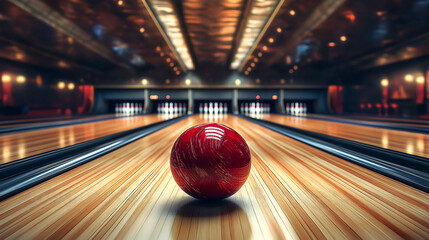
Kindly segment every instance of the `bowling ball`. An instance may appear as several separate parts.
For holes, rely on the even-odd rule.
[[[234,130],[224,125],[212,123],[195,126],[185,131],[176,141],[172,149],[170,159],[170,165],[172,174],[176,182],[183,191],[193,197],[204,200],[213,200],[226,198],[237,192],[243,185],[247,179],[251,168],[251,157],[249,149],[244,139]]]

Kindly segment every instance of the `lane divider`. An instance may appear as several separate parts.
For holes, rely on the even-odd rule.
[[[188,117],[187,115],[152,124],[99,138],[64,148],[51,151],[0,165],[0,201],[16,194],[45,181],[86,163],[100,157],[128,144],[182,120]]]

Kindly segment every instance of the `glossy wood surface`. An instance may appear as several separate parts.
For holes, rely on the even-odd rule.
[[[0,123],[9,123],[6,125],[0,125],[0,129],[9,127],[22,126],[28,126],[37,124],[54,123],[66,122],[70,121],[79,120],[79,121],[86,120],[100,119],[102,118],[113,117],[116,115],[114,114],[106,114],[104,115],[99,115],[83,117],[78,117],[73,119],[73,116],[65,117],[54,117],[36,118],[22,119],[12,120],[8,120],[0,121]],[[33,122],[28,122],[28,121],[32,121]]]
[[[256,118],[273,122],[296,128],[303,129],[328,135],[355,141],[375,146],[393,150],[410,154],[429,158],[429,135],[410,132],[401,131],[356,125],[352,124],[341,123],[319,120],[310,119],[302,117],[297,117],[274,114],[267,115],[263,115],[253,116]]]
[[[230,115],[219,118],[201,117],[196,115],[168,127],[19,194],[0,202],[0,238],[21,239],[233,239],[397,239],[429,239],[429,194],[328,154],[242,119]],[[172,177],[169,167],[170,152],[176,138],[187,128],[203,122],[218,122],[231,127],[241,134],[248,144],[252,155],[252,169],[248,180],[239,192],[226,200],[216,204],[207,204],[194,200],[179,189]]]
[[[4,135],[0,135],[0,148],[1,152],[0,157],[0,164],[10,162],[19,159],[72,145],[119,132],[143,126],[170,118],[172,116],[160,115],[153,115],[141,116],[125,118],[121,118],[103,121],[73,125],[56,128],[46,129],[19,133]]]

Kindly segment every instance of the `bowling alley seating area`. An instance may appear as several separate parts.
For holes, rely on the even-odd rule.
[[[289,239],[429,239],[429,0],[388,0],[366,1],[340,0],[119,0],[97,1],[73,0],[2,0],[0,4],[0,239]]]

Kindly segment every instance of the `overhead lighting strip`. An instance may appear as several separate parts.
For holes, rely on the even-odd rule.
[[[249,16],[245,27],[244,32],[232,62],[230,68],[234,70],[238,69],[242,69],[244,61],[254,49],[257,45],[279,10],[283,4],[285,0],[254,0],[252,6],[251,12]]]
[[[174,8],[173,2],[170,0],[142,0],[152,17],[153,16],[158,28],[162,28],[160,30],[169,45],[174,47],[173,49],[177,54],[181,61],[185,65],[187,70],[192,70],[195,68],[188,48],[183,34],[181,30],[180,23]]]

